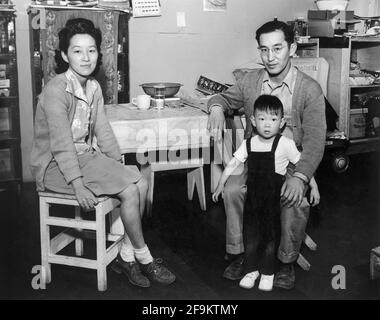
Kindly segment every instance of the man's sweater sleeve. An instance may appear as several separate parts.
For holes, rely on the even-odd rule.
[[[324,97],[319,85],[315,84],[314,86],[303,87],[306,98],[304,112],[303,111],[302,128],[303,133],[301,157],[296,167],[295,171],[305,175],[310,180],[317,168],[323,156],[325,146],[326,132],[325,104]]]
[[[244,78],[240,80],[234,85],[225,91],[221,93],[217,94],[209,99],[208,104],[209,111],[213,106],[218,105],[222,107],[224,112],[228,114],[228,115],[232,115],[234,110],[238,110],[244,106],[243,83]]]

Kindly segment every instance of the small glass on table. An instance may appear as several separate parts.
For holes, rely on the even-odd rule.
[[[165,104],[165,86],[163,85],[155,85],[154,88],[154,105],[158,110],[163,109],[163,108]]]

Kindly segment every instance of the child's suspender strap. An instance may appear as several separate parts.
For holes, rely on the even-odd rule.
[[[251,141],[252,137],[248,138],[246,141],[246,145],[247,153],[250,153],[251,151]]]
[[[272,153],[275,152],[276,149],[278,145],[279,141],[281,137],[281,134],[277,134],[272,145],[271,153],[272,151]]]

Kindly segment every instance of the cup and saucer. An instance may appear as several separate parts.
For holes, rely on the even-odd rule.
[[[132,105],[129,106],[130,110],[131,109],[148,110],[150,108],[151,104],[151,98],[149,95],[143,94],[142,95],[138,95],[137,97],[132,99]]]

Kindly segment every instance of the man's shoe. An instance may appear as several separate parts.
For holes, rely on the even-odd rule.
[[[273,286],[289,290],[294,288],[295,284],[295,272],[293,263],[289,264],[287,264],[281,267],[280,271],[276,273]]]
[[[112,263],[111,267],[116,273],[121,274],[121,273],[125,274],[128,278],[130,283],[136,286],[143,287],[150,287],[150,283],[149,279],[142,274],[138,263],[134,261],[132,262],[123,261],[119,254],[113,263]]]
[[[243,254],[230,263],[230,264],[225,270],[223,274],[223,277],[230,280],[238,280],[244,277],[244,256]]]
[[[159,284],[168,285],[172,283],[176,280],[176,276],[169,270],[164,266],[162,264],[162,259],[158,258],[159,259],[154,259],[151,263],[145,264],[140,264],[141,271],[152,281],[159,283]]]

